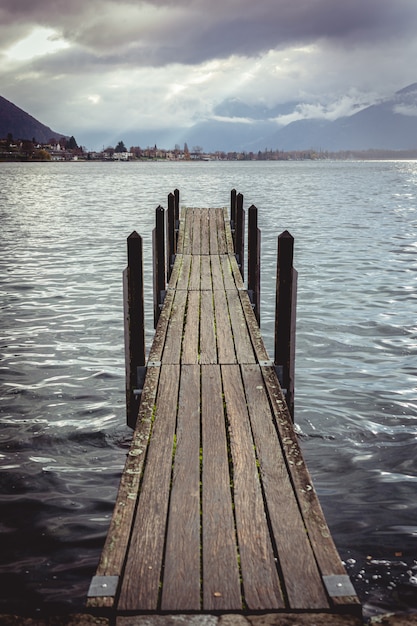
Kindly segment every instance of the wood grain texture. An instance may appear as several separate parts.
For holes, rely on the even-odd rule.
[[[216,332],[219,363],[236,363],[236,356],[230,319],[226,293],[222,290],[215,290],[213,293],[214,297]]]
[[[200,254],[203,255],[210,255],[210,230],[209,223],[211,210],[204,208],[199,210],[201,211],[200,222],[201,241]]]
[[[209,255],[201,255],[201,263],[200,267],[201,275],[200,287],[202,291],[208,291],[208,290],[212,291],[213,288],[211,272],[211,260]]]
[[[245,288],[244,282],[235,256],[234,254],[230,255],[229,253],[228,257],[230,266],[230,270],[233,277],[235,287],[238,289],[244,290]]]
[[[186,209],[184,209],[181,213],[181,215],[179,225],[178,235],[176,249],[176,253],[179,254],[185,254],[184,247],[185,236],[186,216]]]
[[[243,312],[239,295],[236,290],[228,290],[226,293],[233,335],[236,354],[238,362],[243,363],[255,363],[256,359],[248,331],[245,316]]]
[[[258,474],[257,463],[250,426],[244,390],[238,365],[225,365],[221,367],[225,400],[230,437],[230,445],[232,460],[236,527],[238,539],[245,602],[248,610],[261,610],[281,608],[285,606],[266,517],[261,487]]]
[[[223,277],[224,288],[227,290],[234,290],[236,287],[235,281],[232,272],[232,268],[231,268],[229,255],[220,255],[220,261],[222,269]]]
[[[218,211],[210,211],[209,216],[209,235],[210,255],[216,255],[219,253],[218,238],[217,212]]]
[[[184,364],[181,369],[176,437],[176,449],[173,461],[173,469],[166,548],[162,589],[161,610],[199,611],[200,607],[200,429],[200,367]]]
[[[204,364],[217,363],[217,347],[216,342],[215,327],[213,292],[209,291],[201,291],[201,309],[200,313],[201,317],[200,322],[200,352],[199,363]]]
[[[163,351],[164,351],[166,336],[171,314],[171,310],[175,296],[175,290],[168,290],[164,302],[159,318],[152,345],[149,353],[148,360],[152,362],[161,361]]]
[[[269,356],[263,341],[263,337],[255,316],[249,297],[246,291],[239,291],[239,295],[243,314],[245,318],[248,332],[257,362],[264,362],[269,360]]]
[[[177,255],[176,261],[174,265],[174,271],[177,262],[179,265],[178,277],[176,287],[177,290],[187,290],[188,288],[190,276],[191,264],[192,259],[191,255]]]
[[[287,406],[275,372],[274,367],[263,367],[262,371],[265,384],[287,463],[301,512],[314,552],[322,576],[331,575],[345,575],[346,571],[343,565],[332,538],[328,527],[308,469],[305,463]],[[333,605],[337,607],[353,607],[353,611],[360,603],[356,595],[332,598]]]
[[[223,289],[223,277],[221,265],[220,261],[220,257],[217,255],[211,255],[210,258],[211,271],[212,283],[212,289],[215,290]]]
[[[279,562],[290,607],[294,609],[328,609],[329,605],[314,555],[289,477],[286,464],[271,416],[269,400],[259,366],[255,365],[242,365],[242,375],[246,398],[267,508],[277,550]]]
[[[201,257],[198,253],[198,255],[193,255],[191,261],[191,268],[188,287],[189,290],[200,290],[201,274]]]
[[[187,364],[197,364],[199,361],[200,341],[199,337],[200,331],[200,291],[190,291],[188,294],[184,332],[182,347],[181,362]]]
[[[231,249],[230,247],[230,243],[232,239],[230,227],[230,223],[225,209],[218,209],[216,215],[218,231],[218,246],[219,254],[233,253],[233,243],[231,243]]]
[[[201,255],[201,210],[193,208],[193,213],[192,242],[192,246],[191,250],[193,255]]]
[[[184,226],[182,233],[182,246],[177,246],[177,252],[180,254],[188,255],[192,253],[192,241],[193,219],[193,212],[192,208],[185,208],[182,212],[181,216]],[[181,235],[181,228],[180,233]]]
[[[176,290],[174,300],[171,309],[171,314],[169,320],[166,336],[163,354],[163,362],[167,364],[179,363],[181,358],[181,353],[183,333],[183,326],[184,322],[187,297],[187,291],[180,291]]]
[[[177,410],[179,377],[180,367],[175,365],[161,366],[160,381],[156,403],[156,412],[146,462],[136,515],[134,522],[118,606],[118,610],[158,610],[159,587],[162,575],[163,552],[166,528],[171,476],[172,460]]]
[[[202,523],[203,591],[203,610],[238,610],[242,608],[242,603],[239,577],[238,556],[234,523],[224,411],[222,393],[222,386],[219,366],[209,365],[201,367],[202,391],[202,447],[203,451],[202,482]]]

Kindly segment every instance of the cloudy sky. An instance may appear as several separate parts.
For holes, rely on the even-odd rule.
[[[175,129],[190,126],[215,115],[217,106],[229,98],[238,98],[251,105],[261,104],[267,108],[291,101],[302,103],[291,115],[276,122],[284,123],[301,116],[322,116],[332,119],[351,112],[358,103],[364,105],[417,81],[417,0],[148,0],[0,0],[0,94],[56,131],[75,136],[78,142],[90,149],[100,148],[117,139],[134,136],[136,145],[143,145],[140,134],[161,128],[174,129],[170,135],[175,142]]]

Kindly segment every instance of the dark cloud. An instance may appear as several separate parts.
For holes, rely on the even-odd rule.
[[[52,127],[73,135],[81,127],[97,132],[128,120],[132,126],[189,125],[194,120],[211,118],[218,103],[236,96],[245,102],[273,107],[281,103],[296,102],[303,103],[292,115],[333,117],[353,109],[356,103],[394,91],[416,80],[412,60],[417,56],[417,0],[245,0],[29,0],[0,0],[0,75],[3,95]],[[42,28],[44,37],[60,38],[67,46],[35,51],[25,56],[13,54],[13,44],[21,44],[37,28]]]
[[[305,44],[324,39],[346,45],[360,41],[375,42],[387,37],[400,36],[411,29],[415,29],[417,8],[415,0],[350,0],[343,2],[332,0],[249,0],[181,0],[154,0],[149,2],[98,0],[81,1],[77,0],[2,0],[1,19],[3,26],[20,23],[28,26],[33,23],[54,28],[63,33],[66,39],[86,48],[99,57],[105,54],[110,60],[118,56],[132,62],[138,62],[156,66],[172,62],[185,63],[196,63],[213,58],[225,58],[233,54],[250,56],[290,45]]]

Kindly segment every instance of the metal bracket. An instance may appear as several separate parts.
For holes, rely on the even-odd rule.
[[[273,361],[271,360],[262,360],[264,361],[259,361],[259,366],[264,367],[270,367],[274,365]]]
[[[283,365],[279,365],[275,364],[275,371],[281,386],[282,386],[283,382]]]
[[[254,291],[252,290],[247,290],[247,292],[251,305],[252,309],[255,309],[254,295]]]
[[[274,368],[280,385],[283,393],[286,398],[287,394],[287,388],[283,388],[283,375],[284,369],[283,365],[280,365],[274,364]]]
[[[140,397],[142,393],[146,374],[146,366],[137,366],[137,388],[133,390],[133,393],[136,398],[140,398]]]
[[[162,310],[164,302],[166,295],[166,290],[162,290],[158,293],[160,294],[159,296],[160,300],[159,305],[159,309]]]
[[[327,576],[323,576],[323,581],[327,591],[328,595],[332,598],[336,597],[349,596],[356,596],[356,593],[348,575],[329,575]]]
[[[116,595],[117,588],[118,586],[119,576],[94,576],[91,581],[87,596],[90,597],[105,597],[109,596],[112,597]]]

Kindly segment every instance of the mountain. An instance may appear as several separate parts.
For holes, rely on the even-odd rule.
[[[334,121],[318,118],[302,119],[281,127],[276,120],[279,116],[294,112],[297,108],[297,103],[288,103],[270,110],[263,107],[250,107],[237,100],[228,100],[217,108],[215,118],[198,124],[184,132],[184,138],[188,145],[202,145],[206,151],[222,150],[255,151],[269,149],[278,149],[286,151],[310,149],[330,151],[379,149],[394,150],[402,150],[417,149],[417,82],[397,92],[392,96],[365,108],[352,115],[341,117]]]
[[[417,83],[413,83],[388,97],[363,108],[356,107],[357,112],[349,116],[341,117],[333,121],[321,118],[301,119],[285,125],[279,122],[283,117],[302,110],[302,103],[293,101],[271,107],[263,103],[252,105],[236,98],[229,98],[217,105],[211,118],[199,122],[190,127],[153,130],[142,128],[133,128],[121,134],[116,125],[113,131],[94,129],[84,134],[83,141],[88,145],[115,145],[122,138],[126,146],[139,145],[143,147],[156,144],[160,147],[169,148],[187,143],[190,149],[199,145],[207,152],[223,151],[256,152],[268,149],[290,151],[313,149],[327,151],[362,150],[376,149],[383,150],[417,150]],[[6,138],[8,133],[12,133],[14,139],[34,139],[45,144],[53,137],[58,139],[64,135],[52,130],[0,96],[0,138]]]
[[[350,116],[342,117],[334,121],[312,119],[294,122],[276,131],[272,139],[281,148],[285,150],[293,150],[309,148],[321,149],[333,151],[344,150],[365,150],[369,149],[408,150],[417,148],[417,82],[395,93],[392,97],[367,107]]]
[[[52,137],[58,139],[66,135],[54,131],[31,116],[27,113],[4,98],[0,96],[0,138],[6,138],[9,132],[15,140],[21,140],[25,139],[30,140],[34,139],[40,143],[48,143]]]

